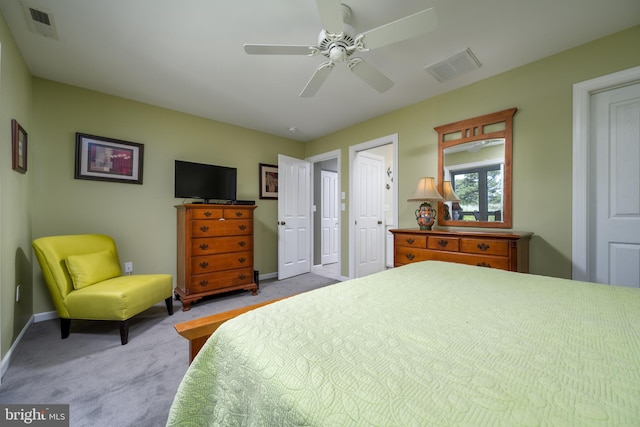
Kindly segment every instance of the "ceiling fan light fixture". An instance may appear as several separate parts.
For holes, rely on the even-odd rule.
[[[340,44],[336,44],[330,48],[329,51],[329,57],[332,61],[337,62],[342,62],[346,60],[349,54],[347,50],[344,46],[341,46]]]
[[[365,52],[415,37],[436,29],[438,20],[435,8],[429,8],[397,20],[388,23],[359,34],[349,24],[351,17],[351,9],[337,0],[316,0],[318,10],[323,28],[319,33],[317,46],[286,45],[244,44],[245,53],[271,55],[275,54],[292,55],[306,55],[310,56],[321,55],[327,57],[330,61],[320,64],[300,94],[299,97],[312,97],[328,77],[337,62],[345,62],[351,72],[380,93],[384,92],[392,87],[394,83],[374,66],[360,58],[351,57],[356,52]]]
[[[329,49],[332,43],[339,41],[344,42],[348,46],[352,46],[355,42],[356,34],[357,34],[354,28],[347,24],[345,24],[342,32],[338,34],[334,34],[330,33],[325,30],[321,30],[318,36],[318,46],[321,50],[325,50]]]

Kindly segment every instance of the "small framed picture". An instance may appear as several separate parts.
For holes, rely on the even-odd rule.
[[[23,174],[27,172],[27,133],[15,119],[12,119],[12,169]]]
[[[259,166],[260,188],[259,195],[260,199],[278,199],[278,166],[260,163]]]
[[[108,181],[137,184],[143,184],[143,163],[144,145],[137,143],[80,133],[76,133],[76,148],[75,179]]]

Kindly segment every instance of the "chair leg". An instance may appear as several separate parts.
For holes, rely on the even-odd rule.
[[[121,344],[125,346],[128,342],[129,323],[130,318],[126,320],[120,322],[120,328]]]
[[[71,319],[65,318],[60,318],[61,338],[64,339],[68,338],[70,334],[70,329]]]
[[[167,309],[169,315],[173,315],[174,313],[172,298],[173,297],[168,297],[170,298],[165,299],[165,301]]]

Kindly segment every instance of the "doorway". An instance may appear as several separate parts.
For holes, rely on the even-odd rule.
[[[394,134],[349,147],[350,161],[349,160],[350,173],[349,192],[351,196],[349,203],[349,274],[350,278],[361,277],[392,266],[389,262],[389,253],[392,249],[392,240],[388,238],[390,234],[388,230],[398,225],[398,185],[397,181],[398,135]]]
[[[307,159],[312,166],[312,242],[311,246],[312,256],[312,273],[338,280],[341,278],[341,213],[344,209],[342,201],[344,197],[340,191],[341,186],[340,173],[341,162],[340,149],[330,152],[311,157]]]
[[[640,227],[640,201],[637,191],[625,191],[625,188],[637,189],[640,182],[640,165],[638,160],[640,123],[640,95],[635,95],[634,91],[640,91],[640,66],[631,69],[575,84],[574,89],[573,136],[572,267],[572,279],[636,287],[640,287],[640,270],[637,265],[640,254]]]

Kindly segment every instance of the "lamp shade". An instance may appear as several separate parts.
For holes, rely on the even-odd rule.
[[[443,186],[444,200],[447,201],[456,201],[456,202],[460,201],[460,199],[454,191],[453,189],[450,181],[443,181]]]
[[[406,201],[443,201],[444,199],[438,191],[436,187],[434,177],[423,177],[419,179],[417,187],[413,195]]]

